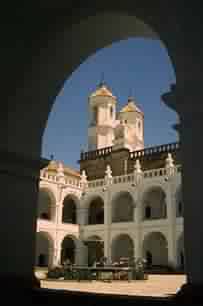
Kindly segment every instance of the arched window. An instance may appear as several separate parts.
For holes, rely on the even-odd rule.
[[[63,207],[62,220],[63,223],[67,223],[76,224],[76,203],[74,199],[69,195],[64,199],[63,203]]]
[[[55,207],[55,203],[53,194],[47,189],[45,188],[43,188],[39,190],[38,199],[38,218],[46,220],[52,220],[54,219]]]
[[[90,203],[89,208],[88,220],[88,224],[104,224],[104,203],[101,197],[97,196],[99,197],[95,197]]]

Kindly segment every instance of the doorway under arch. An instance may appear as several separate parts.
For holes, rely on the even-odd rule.
[[[123,260],[125,261],[129,261],[133,259],[134,257],[134,244],[132,238],[127,234],[120,234],[113,239],[111,248],[112,260],[114,262],[119,262]]]
[[[63,264],[67,262],[74,264],[75,262],[75,256],[76,246],[75,239],[72,237],[68,235],[66,236],[65,236],[62,242],[61,247],[61,263]]]
[[[104,241],[101,239],[102,238],[96,235],[95,235],[88,237],[85,241],[85,243],[88,249],[88,266],[92,266],[101,262],[104,256]]]
[[[147,268],[153,268],[155,267],[160,268],[164,268],[168,267],[168,245],[167,240],[164,235],[160,232],[152,232],[148,234],[147,234],[145,238],[144,239],[142,249],[143,247],[143,256],[146,260],[147,262],[146,264]]]

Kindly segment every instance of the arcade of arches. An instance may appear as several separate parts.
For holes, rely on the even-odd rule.
[[[202,239],[203,235],[202,212],[202,180],[203,166],[201,162],[203,154],[203,142],[199,134],[203,127],[202,82],[203,61],[201,32],[202,26],[202,10],[198,9],[197,3],[191,2],[189,8],[176,1],[173,5],[168,1],[161,2],[157,7],[151,6],[148,1],[127,1],[122,4],[122,8],[118,8],[117,4],[104,1],[97,7],[97,3],[92,4],[91,12],[86,8],[78,7],[78,2],[73,3],[74,9],[70,9],[67,3],[60,1],[55,4],[56,8],[50,13],[48,1],[44,4],[47,9],[43,7],[37,7],[34,1],[23,6],[22,10],[18,11],[13,3],[12,19],[10,24],[10,8],[2,11],[2,37],[4,45],[1,58],[1,70],[4,75],[1,94],[2,101],[6,101],[0,115],[1,153],[4,161],[1,166],[1,192],[2,201],[1,212],[3,216],[10,216],[9,223],[6,218],[2,219],[0,235],[2,248],[1,253],[1,279],[16,278],[25,280],[32,286],[33,275],[35,222],[37,197],[38,188],[36,183],[39,170],[42,166],[40,160],[42,137],[54,98],[59,90],[64,79],[70,75],[88,55],[115,41],[132,36],[157,37],[147,24],[154,28],[167,48],[168,53],[173,63],[177,78],[177,86],[172,86],[170,92],[163,96],[164,101],[179,114],[181,123],[180,130],[183,186],[184,218],[184,244],[186,268],[188,286],[194,288],[203,285],[203,264],[202,260],[203,250]],[[23,26],[19,21],[22,13],[23,19]],[[12,74],[7,69],[12,64]],[[13,260],[13,249],[15,249],[15,260]],[[65,18],[60,17],[62,10]],[[140,18],[146,23],[139,23]],[[198,166],[193,165],[198,160]],[[7,35],[3,35],[5,28]],[[117,8],[115,14],[113,7]]]
[[[109,203],[104,204],[105,198],[95,194],[86,199],[83,197],[76,198],[71,189],[65,197],[61,199],[61,204],[54,203],[53,199],[58,197],[57,193],[52,195],[52,206],[57,214],[60,215],[60,210],[62,218],[52,220],[38,219],[38,232],[37,234],[40,238],[43,232],[44,241],[47,240],[43,250],[39,238],[37,238],[37,257],[36,264],[40,266],[55,265],[63,263],[68,260],[73,263],[81,263],[90,265],[100,261],[102,257],[106,256],[108,262],[116,262],[123,258],[144,257],[148,263],[148,268],[152,268],[155,266],[163,267],[172,266],[180,270],[183,270],[183,262],[184,252],[183,248],[179,249],[180,241],[173,236],[174,241],[177,246],[177,256],[176,252],[172,254],[169,263],[168,252],[170,253],[172,246],[170,241],[169,246],[160,230],[163,224],[167,230],[167,235],[170,236],[171,227],[166,211],[166,195],[163,188],[159,187],[154,187],[154,179],[152,179],[151,185],[144,189],[143,193],[136,205],[131,192],[127,191],[128,187],[126,185],[126,191],[113,190],[109,189],[113,196],[109,196]],[[152,207],[152,215],[148,216],[147,220],[156,228],[156,232],[148,233],[143,242],[138,240],[137,232],[147,230],[145,223],[146,218],[139,220],[139,215],[146,211],[146,203]],[[116,226],[117,233],[111,244],[105,235],[105,229],[109,221],[111,226]],[[53,235],[53,244],[60,246],[55,251],[56,255],[54,259],[53,247],[48,247],[48,242],[50,246],[50,237],[55,231],[59,236],[60,231],[64,232],[64,239],[58,241]],[[139,230],[133,230],[130,235],[127,233],[123,233],[122,224],[127,223],[131,226],[139,226]],[[179,187],[178,187],[174,194],[174,218],[182,222],[182,217],[176,216],[176,209],[179,198],[175,195],[179,194]],[[40,188],[43,192],[43,199],[50,199],[50,190],[48,188]],[[47,220],[49,224],[50,233],[45,236],[44,229]],[[180,180],[180,174],[177,173],[173,178],[174,183]],[[159,220],[166,223],[159,225],[154,224],[154,220]],[[111,236],[115,232],[109,228],[106,233]],[[104,237],[104,239],[94,234],[96,230]],[[81,223],[77,224],[76,219],[77,215]],[[45,201],[45,205],[41,204],[42,207],[49,207]],[[104,221],[104,215],[109,216]],[[183,231],[181,226],[178,231]],[[83,237],[88,234],[88,238]],[[80,224],[83,226],[81,231]],[[77,254],[80,254],[80,260]]]

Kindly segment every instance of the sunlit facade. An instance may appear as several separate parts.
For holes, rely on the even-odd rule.
[[[136,105],[135,99],[129,98],[126,105],[117,114],[116,109],[116,98],[105,84],[101,84],[90,96],[89,101],[90,122],[88,130],[88,152],[82,152],[80,158],[80,173],[67,167],[63,163],[52,160],[48,166],[41,171],[40,178],[37,227],[36,266],[55,266],[61,264],[67,259],[78,265],[92,265],[105,255],[109,263],[119,262],[123,258],[145,258],[149,268],[161,268],[172,267],[178,269],[183,269],[184,263],[183,224],[183,206],[181,192],[181,167],[179,155],[179,143],[168,144],[150,148],[144,148],[144,114]]]

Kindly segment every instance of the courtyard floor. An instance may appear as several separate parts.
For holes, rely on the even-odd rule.
[[[58,289],[65,289],[73,291],[91,292],[98,293],[105,293],[125,295],[150,296],[165,297],[176,293],[182,285],[182,284],[186,282],[186,275],[149,275],[148,280],[140,281],[141,280],[129,282],[125,281],[114,281],[110,283],[98,281],[91,281],[93,282],[83,281],[79,282],[75,281],[61,281],[63,280],[55,281],[41,280],[41,288]]]

